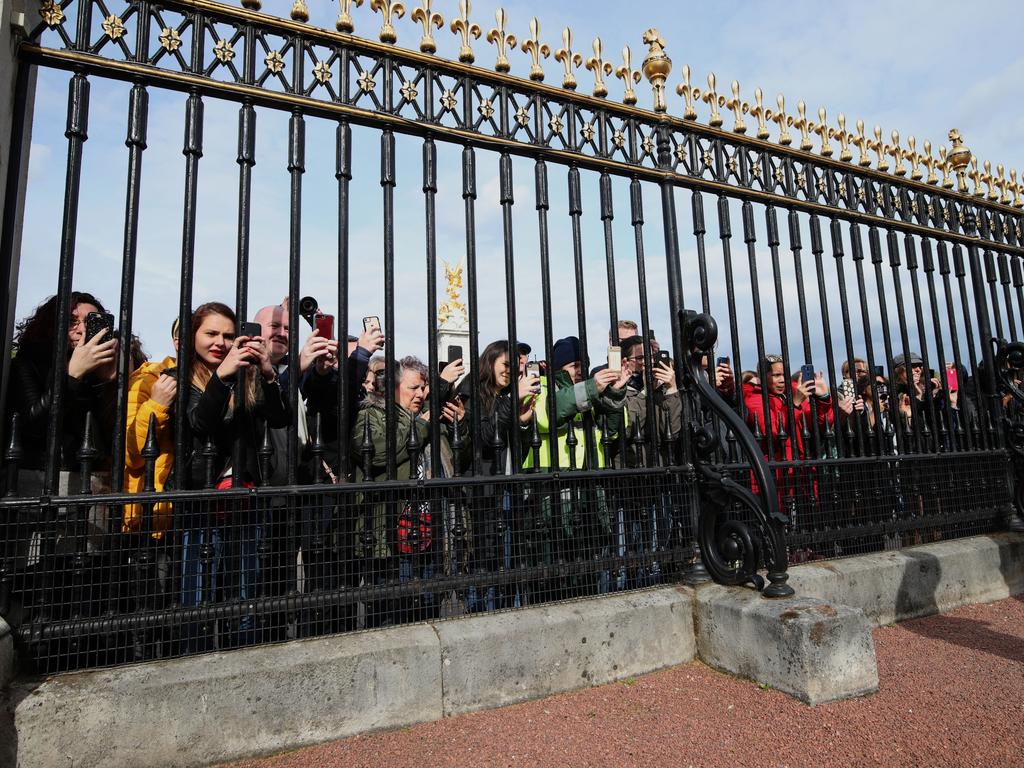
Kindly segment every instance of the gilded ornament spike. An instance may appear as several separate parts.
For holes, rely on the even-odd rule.
[[[1014,170],[1010,170],[1009,174],[1010,178],[1010,183],[1013,190],[1013,200],[1012,204],[1016,207],[1024,207],[1024,198],[1021,197],[1021,193],[1024,189],[1022,186],[1017,183],[1017,172]]]
[[[643,35],[643,43],[649,46],[648,53],[643,62],[642,66],[643,74],[651,84],[653,93],[654,111],[660,113],[665,113],[667,109],[665,82],[671,72],[672,62],[665,52],[664,47],[666,43],[655,28],[650,28]],[[687,119],[693,119],[686,115]]]
[[[894,159],[895,163],[893,170],[894,174],[901,177],[906,175],[906,168],[903,163],[904,153],[900,145],[900,137],[898,131],[893,130],[891,134],[892,141],[892,145],[887,145],[886,149],[887,153]]]
[[[631,50],[628,45],[623,48],[622,54],[624,63],[615,70],[616,77],[623,80],[625,87],[623,98],[623,102],[628,105],[635,105],[637,101],[636,93],[633,87],[634,84],[639,84],[642,78],[641,73],[637,70],[632,69],[631,58]]]
[[[604,98],[608,96],[608,91],[604,81],[604,75],[612,75],[613,69],[611,64],[603,60],[603,46],[599,37],[594,39],[593,44],[594,56],[588,58],[585,65],[587,69],[594,73],[595,82],[593,91],[593,95],[598,98]]]
[[[788,129],[794,122],[793,118],[785,113],[785,102],[783,94],[779,93],[777,96],[777,111],[769,111],[768,115],[768,119],[776,123],[779,127],[778,143],[786,147],[792,143],[792,137]]]
[[[999,197],[996,187],[996,181],[995,177],[992,173],[991,161],[986,160],[983,165],[984,169],[984,175],[981,177],[988,188],[987,197],[990,200],[997,200]]]
[[[810,137],[810,132],[813,127],[813,122],[808,121],[806,114],[806,106],[804,101],[800,100],[797,105],[798,117],[793,122],[793,127],[797,128],[801,134],[801,139],[799,148],[804,151],[810,151],[813,146]]]
[[[577,86],[577,82],[572,70],[582,65],[583,61],[582,55],[572,51],[572,32],[569,27],[565,27],[562,33],[563,47],[555,51],[554,58],[563,64],[564,68],[562,87],[569,90],[575,90]]]
[[[242,7],[254,11],[260,11],[262,5],[261,0],[241,0]]]
[[[682,68],[683,82],[677,85],[676,90],[677,94],[684,97],[685,105],[683,118],[686,120],[696,120],[697,114],[694,106],[695,100],[699,99],[700,95],[699,89],[691,86],[691,71],[688,65],[684,64]]]
[[[852,159],[852,152],[850,149],[850,135],[847,130],[846,125],[846,118],[844,113],[840,112],[837,117],[837,122],[839,126],[839,130],[830,130],[830,136],[833,138],[838,138],[840,142],[840,160],[844,162],[850,162]]]
[[[907,140],[908,150],[903,154],[904,158],[910,161],[911,165],[911,178],[914,180],[920,180],[924,177],[920,167],[922,156],[917,153],[916,148],[916,140],[913,135],[909,135]]]
[[[853,142],[858,149],[858,165],[862,167],[869,167],[871,163],[868,153],[870,142],[865,133],[865,126],[863,120],[858,119],[856,122],[857,134]]]
[[[309,19],[309,11],[306,0],[294,0],[290,15],[292,19],[301,23],[307,23]]]
[[[497,26],[489,31],[487,35],[487,41],[497,46],[498,51],[495,66],[496,71],[506,73],[510,71],[510,63],[505,52],[506,48],[514,50],[517,43],[515,36],[506,33],[505,28],[507,21],[507,15],[504,8],[499,7],[496,11],[495,15]]]
[[[948,136],[952,144],[948,154],[948,161],[952,169],[956,174],[958,191],[964,193],[968,191],[966,176],[966,169],[972,159],[972,153],[963,143],[959,130],[954,128],[949,131]]]
[[[540,24],[535,16],[530,23],[531,37],[521,42],[521,51],[531,54],[531,66],[529,76],[532,81],[540,82],[544,80],[544,74],[540,59],[549,57],[551,52],[550,45],[540,42]]]
[[[999,201],[1003,204],[1010,204],[1012,200],[1009,190],[1009,183],[1005,176],[1005,170],[1003,164],[998,164],[997,167],[998,179],[997,184],[1000,191]]]
[[[758,139],[765,140],[769,138],[769,133],[766,122],[766,116],[771,113],[763,107],[763,92],[760,87],[756,87],[754,92],[755,96],[755,103],[752,107],[748,104],[745,105],[745,110],[757,119],[758,125],[758,129],[756,135]]]
[[[821,140],[820,155],[829,157],[834,153],[828,139],[834,135],[827,123],[826,111],[824,107],[820,107],[818,111],[819,121],[814,128],[814,132],[818,134]]]
[[[450,30],[455,34],[460,34],[462,39],[458,57],[460,62],[470,64],[476,60],[471,44],[471,38],[479,39],[482,33],[481,27],[474,22],[469,22],[469,16],[471,12],[471,0],[459,0],[460,15],[451,21]]]
[[[945,146],[941,146],[939,150],[940,160],[939,166],[943,173],[942,187],[948,189],[953,188],[954,182],[951,174],[953,169],[952,165],[948,157],[948,151]]]
[[[746,126],[742,118],[742,114],[749,111],[749,105],[741,101],[739,92],[740,88],[739,84],[737,80],[733,80],[731,86],[732,96],[726,101],[725,106],[734,112],[734,121],[733,132],[739,134],[745,134],[746,130]]]
[[[382,42],[392,44],[397,43],[397,33],[392,19],[393,17],[402,18],[405,12],[405,8],[403,3],[396,0],[371,0],[370,5],[371,10],[382,14],[382,26],[379,32],[379,38]]]
[[[710,114],[708,124],[712,127],[718,128],[722,126],[723,120],[718,108],[725,106],[725,98],[717,93],[716,86],[716,77],[713,71],[707,77],[708,88],[700,98],[710,106]]]
[[[339,32],[350,34],[354,33],[354,23],[351,13],[351,9],[353,5],[357,7],[362,6],[363,0],[339,0],[340,5],[339,16],[336,22],[336,27]]]
[[[431,54],[436,53],[436,42],[433,36],[433,28],[442,29],[444,25],[444,20],[442,16],[432,10],[432,0],[422,0],[422,5],[412,10],[410,17],[413,22],[422,24],[423,34],[421,38],[419,47],[421,52]]]
[[[938,183],[939,179],[935,173],[935,169],[938,165],[932,154],[932,148],[930,140],[923,141],[923,154],[921,160],[927,171],[926,183],[934,185]]]
[[[874,128],[874,141],[868,143],[877,156],[877,161],[876,168],[881,171],[889,171],[889,166],[886,157],[887,146],[882,139],[882,130],[880,126],[876,124]]]
[[[977,158],[972,156],[970,163],[971,171],[969,175],[973,183],[974,188],[973,193],[975,196],[984,197],[984,192],[982,188],[983,181],[981,171],[979,170]]]

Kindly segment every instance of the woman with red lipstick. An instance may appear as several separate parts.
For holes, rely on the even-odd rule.
[[[201,305],[193,312],[190,363],[190,386],[186,423],[192,449],[187,460],[192,488],[203,488],[212,480],[220,487],[229,487],[235,474],[243,485],[261,484],[262,478],[257,452],[266,426],[279,429],[289,424],[289,412],[262,337],[236,336],[237,321],[234,312],[224,304],[214,302]],[[187,511],[182,541],[182,605],[193,606],[218,600],[218,589],[226,590],[222,573],[227,558],[234,595],[220,594],[220,598],[252,599],[260,577],[256,554],[262,534],[262,527],[253,506],[226,512],[203,505]],[[184,640],[186,653],[214,648],[213,622],[188,625]],[[228,644],[250,642],[253,629],[253,616],[242,616],[237,641],[228,637]],[[237,466],[231,465],[235,443],[240,445],[241,462]],[[237,392],[237,373],[244,372],[244,386]],[[215,449],[208,459],[204,452],[209,441]],[[225,538],[231,546],[227,555],[222,551]],[[212,548],[213,556],[203,557],[203,549]],[[285,456],[272,456],[272,461],[286,461]]]

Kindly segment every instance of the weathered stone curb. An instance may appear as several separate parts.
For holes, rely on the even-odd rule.
[[[998,600],[1024,592],[1024,534],[1002,533],[917,546],[898,551],[878,553],[842,560],[817,562],[791,568],[789,583],[800,596],[819,598],[861,609],[875,626],[951,610],[962,605]]]
[[[14,678],[15,662],[13,636],[9,626],[0,616],[0,691]]]
[[[695,656],[692,590],[665,588],[594,600],[438,623],[435,627],[441,642],[442,672],[445,716],[519,702],[589,685],[596,685],[692,661]]]
[[[860,610],[811,598],[799,597],[769,601],[748,589],[708,585],[697,589],[695,611],[698,654],[707,665],[777,688],[811,705],[872,693],[878,690],[878,674],[870,623]]]

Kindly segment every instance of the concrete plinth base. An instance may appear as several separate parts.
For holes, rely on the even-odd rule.
[[[872,693],[878,689],[878,675],[870,624],[861,610],[810,598],[767,600],[748,589],[710,585],[697,590],[695,610],[698,654],[709,665],[783,691],[811,705]]]

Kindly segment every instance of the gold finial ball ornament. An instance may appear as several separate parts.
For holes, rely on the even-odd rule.
[[[672,62],[664,50],[665,42],[660,36],[656,28],[650,28],[643,34],[643,42],[649,46],[649,51],[642,65],[644,75],[653,86],[655,99],[654,108],[656,112],[665,112],[667,108],[664,95],[664,84],[672,69]]]
[[[260,11],[262,6],[261,0],[241,0],[241,4],[244,8],[255,11]]]
[[[948,132],[948,137],[952,145],[947,156],[947,160],[952,168],[956,171],[961,171],[969,165],[972,158],[972,151],[963,143],[962,138],[958,129],[954,128]]]
[[[306,0],[295,0],[295,1],[291,10],[291,18],[302,23],[307,23],[309,20],[309,12]]]

